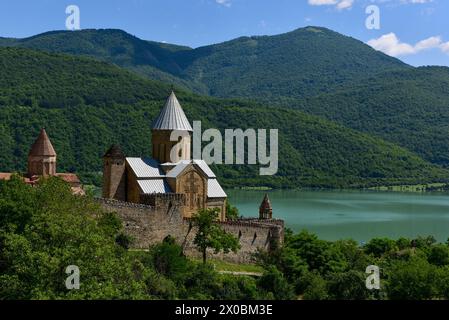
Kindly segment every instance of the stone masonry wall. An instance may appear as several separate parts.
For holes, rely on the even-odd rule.
[[[193,243],[195,231],[191,226],[189,220],[182,218],[181,207],[177,206],[168,207],[164,206],[153,206],[123,202],[115,200],[105,199],[97,199],[105,211],[116,212],[123,222],[125,232],[134,238],[134,242],[133,247],[137,249],[147,249],[152,245],[162,242],[165,237],[169,235],[175,238],[178,243],[183,246],[185,254],[192,257],[200,258],[201,254],[196,249]],[[241,248],[237,253],[219,254],[208,253],[208,256],[228,261],[239,263],[249,263],[252,259],[252,255],[259,249],[270,250],[283,243],[283,235],[284,225],[282,220],[273,220],[241,219],[236,221],[218,222],[226,231],[231,233],[236,236],[239,240]]]

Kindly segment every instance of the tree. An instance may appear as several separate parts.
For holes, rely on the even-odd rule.
[[[152,263],[155,270],[161,274],[173,280],[178,281],[182,280],[186,277],[186,273],[190,272],[191,267],[186,257],[183,253],[182,247],[176,243],[173,237],[167,236],[162,243],[150,247],[150,254]]]
[[[15,178],[1,183],[0,202],[0,299],[129,299],[136,298],[141,299],[145,297],[145,285],[134,273],[134,262],[130,258],[127,251],[118,245],[115,240],[117,235],[121,230],[121,223],[109,213],[103,212],[98,204],[88,197],[73,196],[69,185],[60,179],[54,178],[41,179],[36,187],[32,188]],[[66,269],[70,265],[78,266],[81,274],[79,290],[68,290],[65,285]],[[22,213],[14,217],[13,213]]]
[[[213,249],[215,254],[221,251],[225,253],[232,251],[236,253],[240,246],[237,238],[223,230],[216,222],[219,211],[217,208],[209,208],[207,209],[202,209],[192,216],[192,226],[198,228],[194,239],[194,243],[202,254],[203,263],[205,264],[207,255],[206,253],[208,248]]]
[[[340,300],[366,300],[369,296],[369,292],[365,285],[366,275],[362,272],[354,270],[350,270],[350,271],[342,273],[331,274],[329,277],[328,288],[330,294],[333,299]]]
[[[369,241],[364,247],[364,249],[367,254],[371,254],[375,257],[381,257],[382,255],[390,253],[395,251],[398,249],[397,245],[395,241],[387,238],[374,238]]]
[[[271,293],[274,298],[278,300],[290,300],[295,298],[293,287],[287,280],[281,272],[275,267],[271,265],[258,280],[258,285],[268,293]]]
[[[440,280],[437,273],[437,268],[427,262],[424,258],[418,257],[413,257],[407,261],[395,261],[388,273],[387,292],[390,299],[409,300],[421,300],[434,298],[438,293],[438,283]]]
[[[234,220],[238,219],[239,215],[239,211],[237,207],[232,206],[228,200],[226,202],[226,216],[227,220]]]

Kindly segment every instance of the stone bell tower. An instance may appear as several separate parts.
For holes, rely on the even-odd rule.
[[[28,159],[28,171],[27,173],[29,177],[36,176],[51,176],[56,175],[56,159],[57,155],[47,134],[44,128],[42,128],[38,137],[33,144],[29,152]]]
[[[173,91],[172,91],[166,102],[164,107],[154,122],[152,130],[152,157],[162,163],[172,162],[175,163],[181,160],[191,160],[191,134],[193,130],[182,108]],[[178,141],[171,141],[170,136],[173,131],[178,131],[184,135],[178,138]],[[173,147],[178,144],[178,148],[175,152],[175,157],[171,160],[170,153]]]
[[[268,197],[268,194],[265,194],[265,195],[259,209],[259,219],[272,219],[272,208],[271,203]]]
[[[103,198],[115,199],[117,200],[126,201],[126,171],[125,156],[121,149],[118,145],[112,145],[108,150],[103,157],[103,185],[102,194]]]

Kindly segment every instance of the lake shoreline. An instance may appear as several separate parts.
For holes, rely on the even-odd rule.
[[[316,188],[312,187],[292,188],[272,188],[263,186],[261,187],[242,187],[226,188],[229,190],[256,191],[264,191],[268,192],[277,191],[289,191],[287,190],[296,191],[370,191],[393,192],[423,193],[449,193],[449,183],[429,183],[427,184],[401,185],[384,186],[353,188]]]

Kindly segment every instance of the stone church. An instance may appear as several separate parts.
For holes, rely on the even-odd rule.
[[[58,173],[56,169],[57,163],[57,154],[47,134],[45,129],[42,128],[37,138],[31,147],[28,156],[28,165],[27,172],[23,176],[24,182],[31,185],[35,185],[42,177],[56,176],[62,179],[69,184],[73,193],[79,195],[84,195],[85,193],[82,188],[80,180],[76,174],[72,173]],[[0,180],[9,180],[13,173],[0,173]]]
[[[215,174],[203,160],[191,160],[191,137],[193,130],[174,92],[172,92],[168,98],[163,108],[154,122],[152,129],[152,158],[146,157],[127,157],[118,145],[112,145],[103,157],[103,198],[119,200],[124,202],[144,204],[153,206],[164,205],[171,202],[176,203],[181,207],[183,218],[189,218],[201,208],[219,208],[220,212],[219,218],[221,222],[226,220],[226,194],[220,185]],[[170,135],[175,130],[185,134],[177,141],[170,141]],[[176,145],[182,146],[175,151],[176,160],[172,162],[169,154]]]

